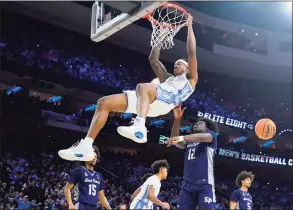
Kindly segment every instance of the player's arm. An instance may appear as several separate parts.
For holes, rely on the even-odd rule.
[[[171,137],[175,137],[180,135],[180,130],[181,120],[184,112],[186,108],[182,109],[181,108],[181,104],[180,104],[173,110],[174,116],[174,121],[171,132]],[[186,148],[186,142],[182,141],[174,145],[179,148],[184,149]],[[168,143],[167,141],[166,143]],[[168,146],[170,146],[169,144]]]
[[[72,209],[76,209],[72,201],[71,189],[73,188],[75,184],[77,184],[80,178],[80,169],[76,168],[77,169],[72,170],[69,176],[69,178],[64,188],[64,194],[68,204],[70,210]]]
[[[232,201],[231,199],[230,204],[230,210],[235,210],[236,208],[237,202],[236,201]]]
[[[238,200],[239,202],[239,196],[240,198],[239,192],[236,190],[235,189],[231,195],[230,202],[230,210],[235,210],[237,205]]]
[[[160,62],[159,58],[160,54],[160,49],[156,47],[153,47],[150,54],[149,59],[149,61],[155,74],[159,79],[161,83],[165,82],[172,74],[168,73],[164,65]]]
[[[139,189],[138,187],[132,195],[130,199],[130,201],[133,201],[136,196],[140,193],[141,189],[141,187],[139,187]]]
[[[187,44],[188,62],[188,67],[189,71],[187,75],[188,78],[193,88],[195,88],[196,85],[198,81],[198,67],[196,55],[196,41],[195,36],[193,31],[192,22],[193,18],[189,13],[189,16],[187,22],[188,31],[187,38]]]
[[[100,202],[102,206],[109,210],[110,208],[111,210],[111,208],[106,197],[104,193],[104,190],[100,190],[98,194],[98,197]]]
[[[154,186],[150,185],[149,184],[148,191],[148,199],[154,203],[155,204],[164,208],[165,208],[169,205],[168,204],[161,201],[155,196],[155,190]],[[168,207],[167,209],[169,209]]]
[[[202,142],[209,143],[213,141],[213,136],[209,133],[194,133],[196,134],[192,134],[183,136],[183,141],[188,142],[193,142],[198,143]]]
[[[71,190],[74,186],[75,185],[69,182],[67,182],[64,188],[64,194],[66,199],[69,206],[69,209],[75,209],[74,205],[72,201],[72,199]]]
[[[182,136],[171,137],[170,139],[170,143],[171,145],[175,145],[179,143],[179,142],[183,142],[188,143],[186,142],[193,143],[201,143],[201,142],[205,143],[209,143],[213,141],[213,137],[212,134],[208,133],[197,133],[193,134]]]

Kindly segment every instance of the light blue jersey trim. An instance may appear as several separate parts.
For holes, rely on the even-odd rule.
[[[185,86],[183,88],[178,90],[178,94],[174,94],[173,92],[170,92],[160,87],[160,85],[158,85],[156,91],[157,89],[157,94],[156,99],[159,100],[160,100],[168,104],[172,104],[177,105],[186,100],[186,96],[190,96],[193,91],[194,91],[190,85],[188,81]]]
[[[138,209],[138,210],[147,208],[148,201],[147,198],[148,187],[147,187],[144,193],[144,194],[141,199],[138,199],[137,203],[134,209]]]

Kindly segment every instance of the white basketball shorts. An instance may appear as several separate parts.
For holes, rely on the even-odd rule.
[[[147,116],[150,117],[155,117],[168,114],[175,106],[173,103],[167,103],[161,100],[156,99],[153,103],[150,104],[149,110]],[[130,113],[137,114],[136,105],[137,107],[137,99],[136,92],[134,91],[125,91],[125,92],[127,96],[128,104],[125,113]]]

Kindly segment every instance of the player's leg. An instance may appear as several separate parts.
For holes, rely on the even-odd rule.
[[[137,112],[139,117],[143,119],[145,119],[147,115],[149,108],[150,104],[156,99],[156,89],[157,85],[150,83],[140,83],[142,84],[138,84],[136,88],[137,104]]]
[[[177,207],[178,210],[196,210],[197,204],[196,193],[192,192],[189,192],[183,189],[181,189],[179,197],[179,199]]]
[[[150,104],[155,101],[156,97],[156,89],[157,85],[156,84],[148,83],[141,83],[143,84],[138,84],[136,89],[137,105],[136,103],[137,116],[132,126],[119,126],[117,130],[119,134],[125,137],[133,140],[138,143],[145,143],[147,140],[147,130],[145,126],[145,120],[149,110]]]
[[[98,101],[96,109],[86,137],[91,139],[93,140],[96,138],[100,131],[104,126],[108,118],[109,112],[123,112],[126,110],[127,106],[127,98],[125,93],[120,93],[122,94],[117,94],[103,97],[100,99]]]
[[[91,161],[94,157],[94,153],[92,147],[93,142],[96,137],[104,126],[108,118],[109,112],[115,111],[118,112],[124,112],[127,107],[127,97],[125,93],[107,96],[106,96],[98,100],[96,109],[89,129],[87,135],[85,139],[80,141],[78,144],[71,147],[69,149],[61,150],[58,153],[61,158],[72,161]]]
[[[198,198],[198,204],[200,208],[200,209],[205,210],[211,210],[216,208],[216,201],[215,190],[213,186],[211,185],[206,185],[199,191]]]

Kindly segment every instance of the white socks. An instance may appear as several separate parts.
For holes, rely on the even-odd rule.
[[[139,124],[145,126],[145,118],[144,118],[137,116],[135,120],[135,124]]]
[[[85,143],[92,145],[94,141],[93,139],[89,137],[85,137],[84,140]]]

